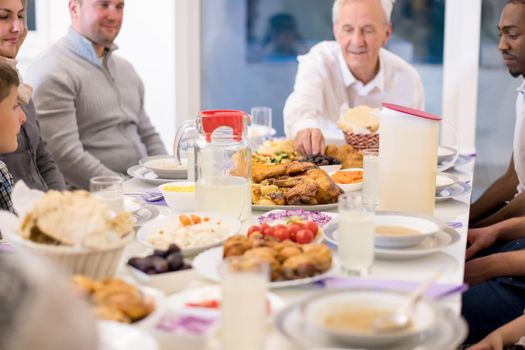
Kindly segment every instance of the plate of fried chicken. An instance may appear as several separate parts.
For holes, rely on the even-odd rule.
[[[336,208],[338,197],[344,192],[326,172],[314,164],[309,162],[294,162],[278,164],[252,163],[252,202],[254,210],[270,210],[279,208],[288,209],[296,208],[316,210],[327,210]]]
[[[274,240],[257,238],[238,235],[229,238],[222,247],[212,248],[199,254],[192,262],[192,266],[203,276],[214,281],[220,281],[219,267],[224,259],[235,256],[256,257],[269,265],[271,274],[270,288],[280,288],[289,287],[311,283],[324,278],[337,270],[337,263],[327,245],[320,243],[300,244],[290,241],[278,242]]]

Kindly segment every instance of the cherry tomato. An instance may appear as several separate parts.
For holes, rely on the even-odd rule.
[[[265,229],[264,230],[263,232],[264,236],[274,236],[275,229],[273,227],[269,227]]]
[[[264,223],[260,225],[261,231],[262,232],[263,232],[268,228],[271,226],[266,223]]]
[[[289,239],[290,239],[290,235],[289,231],[285,228],[286,229],[277,229],[275,230],[274,235],[279,241],[283,241]]]
[[[313,239],[314,235],[313,234],[310,230],[304,229],[303,230],[299,230],[296,235],[296,242],[300,244],[306,244],[310,243]]]
[[[297,240],[296,239],[296,235],[299,230],[301,230],[301,227],[295,223],[291,223],[293,224],[288,225],[288,230],[290,234],[290,239],[293,241]]]
[[[263,233],[262,233],[259,231],[253,231],[249,233],[248,232],[248,237],[254,238],[261,239],[264,237]]]
[[[262,230],[260,226],[254,225],[250,227],[247,232],[247,235],[250,236],[250,235],[253,231],[257,231],[262,232]]]
[[[318,231],[318,227],[317,223],[311,221],[307,221],[305,225],[305,229],[307,229],[311,231],[314,235],[314,236],[316,235]]]
[[[282,224],[279,224],[273,227],[277,230],[280,229],[287,229],[287,226]]]

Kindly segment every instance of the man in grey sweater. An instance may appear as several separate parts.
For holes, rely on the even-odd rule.
[[[144,156],[166,154],[166,150],[144,110],[144,85],[129,62],[112,54],[117,47],[113,42],[121,27],[125,0],[69,0],[69,6],[72,22],[67,35],[55,44],[29,68],[26,79],[34,88],[34,100],[43,137],[48,141],[47,145],[69,184],[75,187],[89,189],[89,178],[96,176],[121,174],[134,165]]]

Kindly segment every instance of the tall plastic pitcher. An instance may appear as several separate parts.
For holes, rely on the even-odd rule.
[[[437,166],[437,152],[439,140],[439,129],[441,117],[430,114],[422,111],[396,105],[384,103],[380,118],[379,179],[379,207],[383,210],[389,210],[418,213],[432,215],[434,210]]]

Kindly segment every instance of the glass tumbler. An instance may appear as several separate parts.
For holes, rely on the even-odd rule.
[[[256,257],[231,257],[224,260],[220,270],[221,274],[222,294],[221,308],[222,314],[221,337],[222,349],[235,350],[258,350],[264,348],[266,333],[266,318],[267,314],[266,295],[268,287],[269,273],[269,266]]]
[[[111,210],[117,213],[124,211],[123,179],[122,177],[118,176],[98,176],[90,179],[90,192],[97,198],[102,202],[106,204]]]
[[[337,234],[338,254],[344,271],[352,275],[368,275],[374,260],[374,223],[375,213],[373,207],[363,203],[363,196],[358,193],[345,193],[339,197],[339,218]]]

